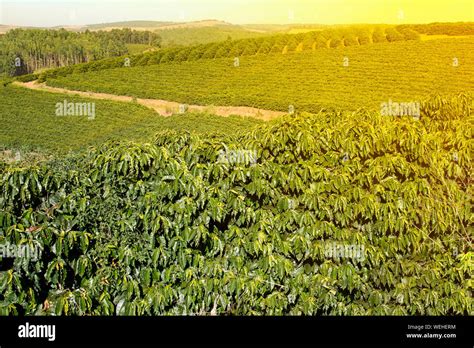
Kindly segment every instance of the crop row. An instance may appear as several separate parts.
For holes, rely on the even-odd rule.
[[[413,40],[419,40],[419,34],[409,28],[404,28],[399,31],[394,26],[376,26],[372,27],[357,27],[342,29],[329,29],[299,34],[284,34],[252,39],[229,40],[220,42],[189,46],[168,48],[133,56],[107,59],[90,63],[82,64],[46,71],[39,76],[39,80],[42,81],[59,76],[64,76],[74,73],[79,73],[102,70],[127,66],[147,66],[173,62],[194,61],[203,59],[232,58],[246,56],[274,54],[286,54],[294,52],[311,51],[322,49],[365,45],[375,43],[391,42]]]
[[[297,110],[314,111],[322,107],[329,107],[353,110],[363,107],[380,109],[381,103],[392,101],[403,102],[420,101],[434,92],[446,94],[474,91],[474,62],[470,49],[473,44],[473,38],[461,39],[448,39],[419,42],[405,42],[304,52],[285,55],[242,57],[237,68],[233,59],[226,58],[191,62],[171,63],[144,67],[140,66],[121,69],[111,69],[70,75],[47,81],[49,85],[76,90],[102,92],[146,98],[165,99],[189,104],[250,106],[286,111],[292,104]]]

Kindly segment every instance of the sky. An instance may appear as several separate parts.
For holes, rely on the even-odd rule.
[[[332,24],[359,23],[424,23],[435,22],[474,21],[474,0],[469,0],[0,0],[0,24],[28,26],[37,26],[80,25],[130,20],[189,21],[207,19],[216,19],[238,24],[249,24],[253,23],[272,24],[309,23]]]

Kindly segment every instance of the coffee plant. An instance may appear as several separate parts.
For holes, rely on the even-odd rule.
[[[231,136],[209,135],[165,130],[156,135],[153,142],[143,143],[113,141],[75,157],[44,164],[28,167],[0,166],[0,246],[27,247],[40,252],[15,258],[0,258],[0,314],[5,315],[406,315],[473,315],[473,262],[472,161],[472,99],[464,94],[450,99],[435,97],[422,104],[420,118],[383,116],[368,111],[338,112],[323,110],[315,114],[297,113]],[[235,160],[221,162],[222,153],[256,153],[254,161]],[[347,246],[357,246],[349,254]]]

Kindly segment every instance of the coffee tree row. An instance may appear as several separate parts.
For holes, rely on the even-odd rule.
[[[322,107],[349,110],[356,110],[363,107],[380,111],[382,103],[395,102],[419,102],[437,91],[443,94],[455,94],[465,91],[473,92],[474,70],[474,57],[471,53],[471,48],[474,44],[474,37],[465,38],[416,41],[367,45],[362,47],[348,47],[340,49],[324,49],[285,55],[275,54],[235,58],[208,59],[190,62],[178,62],[156,65],[104,70],[73,74],[48,80],[47,85],[74,90],[89,91],[173,101],[193,105],[213,105],[246,106],[288,112],[290,104],[298,111],[316,112]]]
[[[78,73],[131,66],[141,66],[154,65],[173,62],[193,61],[203,59],[209,59],[272,54],[282,54],[327,48],[333,48],[363,45],[374,43],[413,40],[419,40],[419,34],[409,28],[404,28],[398,31],[396,27],[386,26],[377,26],[373,27],[357,27],[345,29],[329,29],[299,34],[282,34],[259,38],[251,39],[229,40],[220,42],[182,47],[173,47],[145,53],[127,58],[115,58],[84,64],[46,71],[38,76],[41,81],[60,76],[64,76],[74,73]]]

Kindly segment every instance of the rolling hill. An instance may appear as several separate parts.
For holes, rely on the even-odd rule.
[[[22,154],[34,151],[57,154],[63,154],[69,151],[76,151],[111,140],[132,141],[142,141],[151,140],[157,132],[164,130],[173,130],[185,132],[208,133],[233,133],[239,130],[246,130],[262,122],[252,118],[215,116],[204,113],[182,114],[169,117],[163,117],[146,107],[133,103],[91,99],[83,97],[28,90],[24,88],[14,86],[0,87],[0,122],[1,126],[0,137],[0,149],[19,150]],[[95,112],[94,119],[90,120],[85,116],[57,117],[56,112],[56,105],[65,101],[69,103],[94,103]]]
[[[225,58],[163,63],[156,65],[73,73],[63,77],[47,78],[47,83],[52,86],[75,90],[101,92],[145,98],[164,99],[183,103],[246,106],[285,111],[292,105],[298,110],[315,111],[322,107],[352,110],[363,108],[380,109],[380,104],[389,100],[403,102],[417,101],[427,97],[432,93],[449,94],[474,91],[474,59],[471,53],[474,37],[442,40],[397,42],[289,53],[246,56],[240,58],[238,68],[234,64],[234,59]]]

